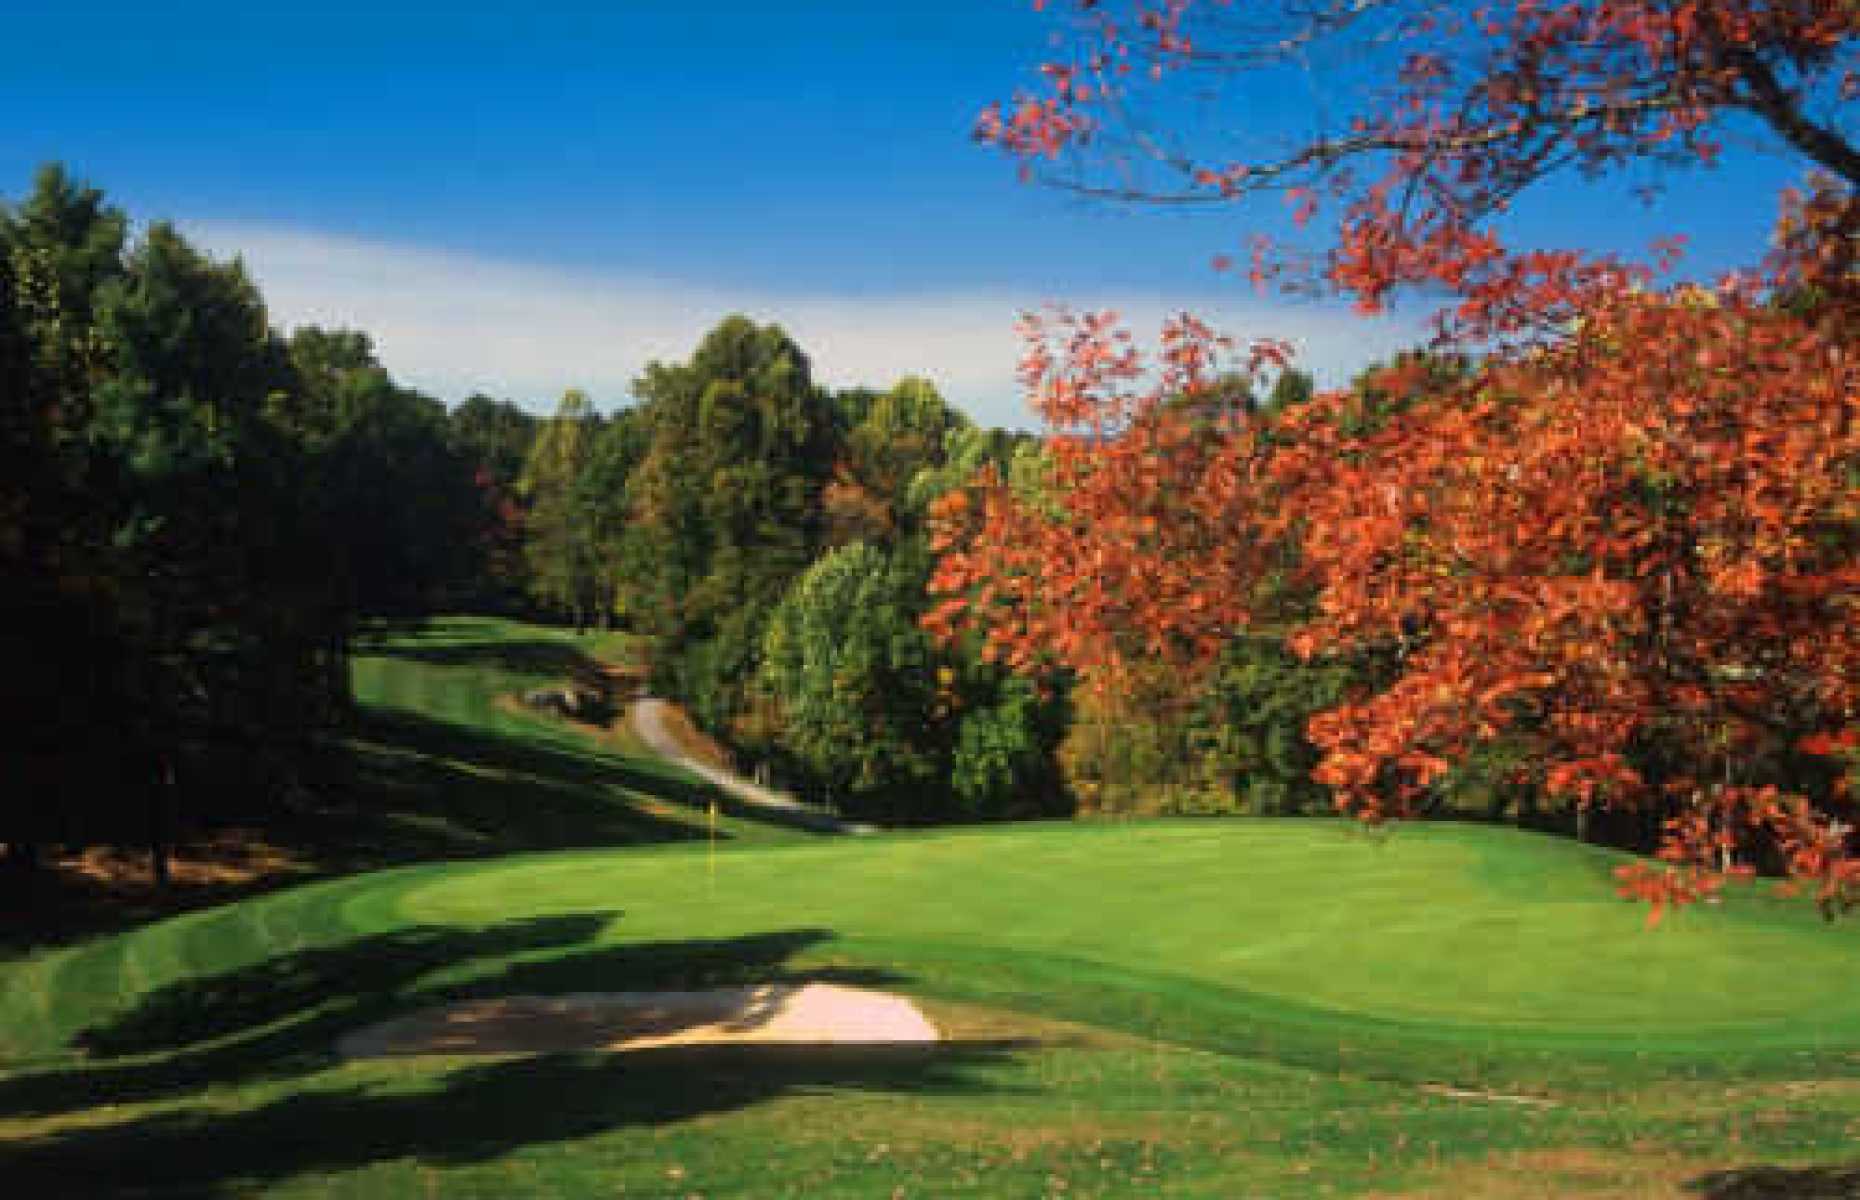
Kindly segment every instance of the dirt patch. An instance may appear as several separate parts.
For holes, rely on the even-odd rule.
[[[583,721],[529,708],[518,695],[504,694],[494,697],[493,704],[501,712],[531,720],[545,721],[585,737],[602,748],[614,750],[627,757],[654,758],[659,756],[641,741],[631,726],[629,709],[624,702],[615,709],[613,717],[604,724]],[[635,796],[636,805],[651,815],[684,819],[690,816],[689,809]]]
[[[352,1033],[338,1042],[338,1052],[349,1058],[398,1055],[541,1053],[586,1050],[622,1051],[664,1046],[745,1043],[898,1045],[938,1042],[938,1030],[909,999],[890,993],[831,984],[812,983],[688,991],[583,993],[554,996],[518,996],[465,1002],[417,1013]]]
[[[1514,1105],[1533,1108],[1554,1108],[1558,1106],[1556,1101],[1542,1097],[1521,1094],[1462,1088],[1444,1084],[1422,1084],[1420,1091],[1445,1098],[1478,1102]]]
[[[661,727],[680,749],[691,758],[721,770],[735,772],[732,757],[720,744],[700,730],[681,706],[668,701],[661,701],[659,710]]]
[[[1848,1079],[1823,1079],[1785,1081],[1761,1085],[1748,1089],[1749,1093],[1757,1096],[1778,1095],[1790,1099],[1820,1096],[1842,1096],[1860,1093],[1860,1080]]]
[[[1370,1193],[1367,1200],[1422,1200],[1436,1196],[1478,1197],[1487,1200],[1557,1200],[1573,1196],[1670,1198],[1699,1196],[1703,1200],[1852,1200],[1860,1195],[1860,1163],[1795,1166],[1764,1165],[1727,1167],[1637,1143],[1627,1152],[1574,1147],[1495,1154],[1444,1169],[1416,1190]]]
[[[255,831],[230,829],[191,839],[170,851],[168,887],[157,886],[148,850],[139,847],[95,846],[76,853],[48,854],[40,871],[0,871],[0,951],[65,942],[195,908],[236,900],[316,874],[320,865]]]
[[[509,715],[560,724],[595,737],[603,735],[607,728],[605,722],[586,721],[526,705],[520,696],[513,694],[501,694],[493,698],[493,707]]]
[[[1695,1161],[1646,1153],[1624,1154],[1575,1147],[1495,1154],[1445,1168],[1418,1188],[1370,1194],[1369,1200],[1415,1200],[1441,1196],[1476,1197],[1492,1200],[1561,1200],[1565,1197],[1586,1196],[1665,1198],[1688,1195],[1683,1186],[1705,1168]]]
[[[651,669],[642,664],[626,664],[603,662],[598,665],[598,674],[603,680],[608,691],[617,702],[624,702],[644,693]]]
[[[280,847],[267,842],[255,831],[229,830],[177,847],[171,852],[169,866],[171,883],[183,887],[245,888],[304,869],[304,863]],[[54,859],[53,869],[106,891],[136,898],[152,892],[155,885],[151,861],[146,850],[94,846],[77,855]]]

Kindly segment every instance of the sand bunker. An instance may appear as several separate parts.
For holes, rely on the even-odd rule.
[[[338,1051],[347,1057],[425,1054],[483,1054],[642,1049],[661,1046],[727,1043],[900,1044],[937,1042],[939,1032],[910,1000],[887,992],[815,983],[671,992],[580,993],[555,996],[519,996],[465,1002],[421,1012],[352,1033],[339,1042]]]

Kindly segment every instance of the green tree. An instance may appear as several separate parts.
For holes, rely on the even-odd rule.
[[[635,624],[650,637],[659,683],[690,703],[704,725],[721,732],[742,712],[766,620],[788,585],[810,562],[820,541],[820,494],[837,455],[835,410],[813,383],[807,355],[780,329],[733,315],[707,334],[688,364],[651,364],[635,386],[646,451],[628,483],[628,524],[619,601]]]
[[[448,413],[449,438],[455,449],[487,473],[491,483],[504,494],[512,494],[527,461],[541,421],[517,404],[475,392]]]
[[[42,845],[71,831],[96,786],[109,783],[95,745],[108,740],[123,707],[114,701],[117,673],[111,609],[99,558],[103,529],[86,504],[85,456],[64,415],[86,409],[88,397],[71,386],[83,376],[72,368],[88,328],[60,312],[58,285],[44,258],[10,241],[0,257],[0,659],[9,665],[0,682],[0,726],[6,728],[9,752],[0,756],[0,832],[9,866],[35,867]],[[0,218],[0,236],[18,231]]]
[[[298,449],[268,416],[271,401],[292,382],[286,350],[270,330],[262,300],[239,263],[214,264],[166,224],[155,224],[129,253],[123,274],[100,287],[96,302],[96,335],[106,369],[94,389],[90,440],[115,483],[96,497],[107,508],[120,637],[132,648],[125,661],[134,733],[124,741],[131,777],[146,781],[156,844],[165,842],[180,795],[190,796],[198,808],[233,802],[244,789],[264,790],[297,742],[292,731],[313,729],[329,715],[334,672],[320,665],[332,612],[322,565],[304,546],[316,523],[298,502],[304,463]]]
[[[755,687],[777,707],[781,741],[833,800],[856,812],[897,817],[924,807],[915,793],[932,788],[944,760],[930,719],[937,687],[934,648],[918,624],[928,564],[908,561],[862,542],[829,552],[799,577],[770,617]]]
[[[10,255],[30,265],[16,282],[37,289],[41,303],[35,304],[32,319],[51,326],[44,332],[81,343],[88,334],[99,289],[124,274],[123,254],[128,238],[128,217],[122,210],[107,203],[101,191],[71,178],[61,166],[50,163],[39,170],[29,197],[0,216],[0,234]]]
[[[627,567],[627,538],[629,526],[627,491],[630,478],[647,454],[646,430],[637,410],[621,410],[601,423],[591,440],[572,488],[572,502],[587,549],[593,591],[603,624],[616,614],[624,617],[627,590],[622,583]]]
[[[924,511],[912,502],[911,485],[919,473],[943,466],[951,434],[970,425],[965,417],[945,403],[927,380],[909,376],[884,393],[867,390],[839,394],[835,400],[843,415],[858,417],[845,430],[840,458],[822,496],[824,542],[832,547],[858,541],[889,542],[921,534]]]
[[[920,472],[944,465],[950,436],[972,424],[944,400],[930,381],[917,377],[907,377],[874,399],[861,422],[847,436],[846,457],[863,483],[899,510],[900,524],[913,529],[920,525],[922,513],[908,505],[908,489]]]
[[[1320,756],[1306,736],[1310,718],[1340,702],[1351,688],[1367,678],[1365,664],[1334,660],[1302,661],[1285,649],[1280,636],[1237,635],[1203,691],[1189,720],[1201,762],[1211,783],[1236,797],[1253,814],[1289,814],[1332,811],[1331,792],[1310,778]]]
[[[1286,368],[1279,373],[1269,391],[1265,404],[1268,411],[1277,413],[1309,401],[1315,394],[1315,380],[1309,372],[1296,368]]]
[[[474,494],[446,452],[442,406],[393,386],[359,333],[304,331],[289,346],[271,329],[261,295],[238,262],[214,262],[161,222],[127,246],[125,215],[54,167],[43,170],[30,197],[0,213],[0,576],[11,668],[0,683],[0,714],[25,750],[0,767],[0,837],[15,858],[31,859],[40,843],[148,838],[160,877],[167,847],[182,817],[259,819],[347,700],[346,635],[358,612],[414,607],[408,596],[431,597]]]
[[[476,480],[473,461],[453,444],[443,404],[397,385],[375,356],[370,339],[362,332],[308,327],[295,331],[288,344],[293,376],[291,395],[273,404],[274,418],[298,439],[310,460],[305,499],[330,546],[327,568],[341,608],[356,617],[404,617],[426,611],[461,593],[469,593],[485,567],[484,543],[495,516],[490,497]]]
[[[569,616],[577,630],[611,612],[597,570],[594,543],[578,486],[599,428],[599,419],[585,394],[573,389],[564,394],[554,415],[538,429],[517,487],[529,507],[526,525],[526,553],[534,594],[545,604]]]
[[[1066,695],[1056,688],[1042,689],[1029,680],[982,661],[971,651],[965,651],[957,671],[959,716],[948,772],[955,814],[968,818],[1024,818],[1070,814],[1073,808],[1054,755],[1067,729],[1071,705]]]
[[[461,598],[470,608],[505,612],[524,610],[533,591],[523,550],[523,512],[517,486],[540,423],[537,418],[514,403],[476,393],[448,413],[449,441],[454,452],[472,465],[487,523],[480,535],[480,567],[473,585]]]

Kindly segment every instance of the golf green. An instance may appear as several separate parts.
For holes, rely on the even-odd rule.
[[[1614,852],[1505,828],[1422,824],[1383,834],[1334,820],[1221,820],[1029,825],[832,838],[726,819],[711,840],[694,783],[633,747],[510,710],[498,697],[579,666],[580,642],[512,623],[457,620],[383,641],[357,668],[373,723],[364,779],[410,833],[396,851],[473,855],[318,881],[0,963],[0,1174],[19,1195],[692,1196],[1120,1196],[1845,1194],[1860,1112],[1860,925],[1822,922],[1808,905],[1751,886],[1648,927],[1645,910],[1613,894]],[[820,980],[882,988],[921,1002],[947,1040],[907,1050],[741,1047],[344,1060],[334,1050],[343,1035],[390,1017],[461,1000]]]

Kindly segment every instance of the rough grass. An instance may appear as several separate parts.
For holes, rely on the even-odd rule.
[[[555,639],[503,624],[452,622],[383,645],[357,667],[363,691],[382,718],[380,753],[407,772],[400,811],[428,814],[401,848],[502,849],[499,837],[575,847],[612,831],[631,845],[430,863],[301,886],[0,965],[0,1176],[17,1195],[750,1196],[1852,1195],[1860,1166],[1860,926],[1823,926],[1807,908],[1748,890],[1652,929],[1607,886],[1613,854],[1545,837],[1478,827],[1411,827],[1384,838],[1329,821],[1222,821],[1031,827],[820,840],[734,821],[717,849],[624,816],[659,794],[614,773],[653,771],[580,730],[497,709],[495,695],[560,668]],[[937,1047],[879,1053],[755,1047],[341,1063],[332,1050],[341,1033],[417,1007],[471,997],[815,979],[890,987],[920,998],[951,1036]],[[692,811],[663,798],[656,819],[689,831]]]

